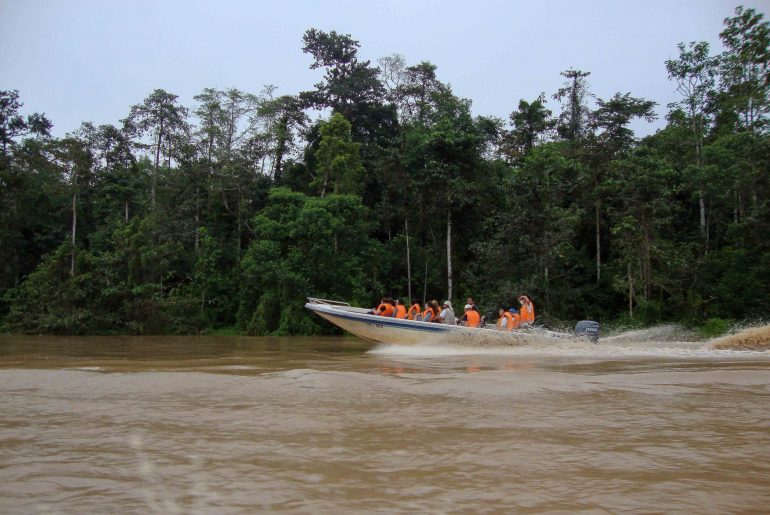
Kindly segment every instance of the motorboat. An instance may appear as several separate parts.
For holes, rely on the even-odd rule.
[[[481,346],[485,345],[498,346],[516,346],[531,343],[534,335],[528,329],[501,331],[494,326],[479,328],[472,328],[463,326],[379,316],[371,313],[371,309],[356,307],[344,302],[309,297],[305,307],[333,324],[358,337],[372,341],[396,345],[440,344]]]

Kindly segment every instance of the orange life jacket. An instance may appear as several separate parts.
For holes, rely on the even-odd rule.
[[[414,320],[417,315],[420,314],[420,306],[417,302],[410,307],[408,311],[407,316],[409,320]]]
[[[511,329],[515,329],[519,328],[521,323],[521,319],[520,314],[516,313],[513,313],[509,322],[511,325]]]
[[[379,311],[379,316],[390,317],[392,317],[394,312],[394,308],[391,304],[387,303],[383,303],[378,306],[377,311]]]
[[[431,307],[428,307],[422,314],[422,320],[425,321],[432,321],[436,316],[435,312],[434,311]],[[430,312],[431,318],[427,320],[427,317]]]
[[[534,310],[534,306],[530,299],[530,301],[528,304],[526,303],[521,306],[520,315],[521,313],[521,323],[533,323],[535,318]]]
[[[407,316],[406,309],[404,305],[400,304],[396,306],[396,313],[395,318],[401,319],[405,319]]]
[[[480,321],[480,316],[478,312],[473,310],[470,310],[465,313],[466,319],[466,323],[467,327],[472,327],[474,328],[479,327]]]
[[[509,311],[505,311],[502,316],[498,318],[497,325],[498,329],[503,329],[502,322],[504,319],[507,320],[505,330],[509,331],[512,330],[513,322],[512,315]]]

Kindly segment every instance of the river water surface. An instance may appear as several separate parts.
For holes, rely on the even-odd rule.
[[[708,350],[702,342],[677,341],[673,336],[637,333],[591,343],[563,342],[510,349],[425,347],[399,348],[378,346],[353,338],[107,337],[0,337],[0,513],[91,513],[416,512],[767,512],[770,501],[770,352]]]

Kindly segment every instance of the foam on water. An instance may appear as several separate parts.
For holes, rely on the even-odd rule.
[[[770,325],[764,325],[764,326],[748,328],[737,333],[722,337],[714,340],[709,344],[710,348],[717,350],[743,350],[766,351],[770,350]]]
[[[645,329],[625,331],[602,338],[596,343],[574,337],[572,334],[538,329],[526,335],[524,343],[515,346],[495,345],[421,345],[409,346],[381,344],[368,352],[372,354],[400,356],[427,357],[479,355],[528,356],[569,356],[602,358],[619,357],[723,358],[770,358],[770,326],[747,329],[737,334],[715,340],[700,340],[694,332],[675,325],[663,325]]]

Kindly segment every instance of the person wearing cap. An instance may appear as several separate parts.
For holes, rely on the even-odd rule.
[[[459,325],[462,325],[467,327],[476,328],[480,326],[480,315],[478,311],[473,309],[475,307],[469,303],[464,306],[464,313],[460,319]]]
[[[521,314],[520,318],[521,322],[521,327],[530,327],[534,323],[535,315],[534,306],[529,297],[525,295],[521,295],[518,299],[521,306]]]
[[[449,300],[445,300],[443,303],[443,308],[438,318],[439,322],[442,323],[452,325],[456,325],[457,323],[455,315]]]

